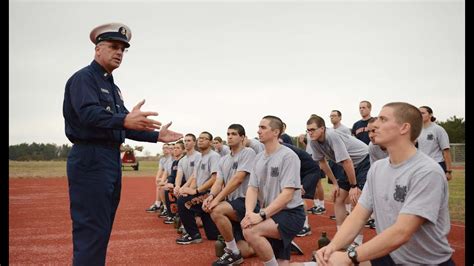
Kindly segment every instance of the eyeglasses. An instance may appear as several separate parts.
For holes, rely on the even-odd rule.
[[[308,128],[306,131],[307,133],[311,133],[314,132],[320,128]]]

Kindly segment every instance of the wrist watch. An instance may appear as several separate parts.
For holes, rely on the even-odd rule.
[[[265,211],[261,210],[259,213],[259,215],[263,218],[261,219],[266,220],[266,215]]]
[[[357,259],[357,251],[355,249],[355,247],[351,249],[348,249],[348,253],[347,253],[349,258],[355,266],[358,266],[359,265],[359,261]]]
[[[356,184],[350,185],[350,188],[356,188],[357,186],[357,182]]]

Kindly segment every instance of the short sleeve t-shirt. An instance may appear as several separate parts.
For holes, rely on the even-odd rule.
[[[227,196],[228,200],[232,200],[236,199],[240,197],[245,197],[249,181],[250,173],[254,165],[256,155],[254,150],[250,148],[245,147],[236,154],[229,154],[221,158],[219,162],[217,174],[217,179],[222,179],[225,186],[237,172],[246,172],[244,180],[240,185],[240,186]]]
[[[450,221],[448,205],[448,184],[444,173],[437,163],[425,154],[418,150],[415,155],[398,165],[391,164],[388,157],[377,161],[370,168],[365,185],[358,203],[368,210],[374,212],[377,234],[379,234],[394,224],[400,214],[406,214],[415,215],[426,219],[425,223],[414,234],[408,242],[389,254],[397,264],[411,265],[418,264],[429,265],[433,264],[437,265],[448,260],[451,256],[453,251],[448,242],[447,237],[450,230]]]
[[[286,204],[286,209],[292,209],[303,204],[301,193],[300,166],[300,161],[297,155],[289,148],[282,145],[272,155],[266,155],[265,151],[257,154],[254,167],[251,173],[250,178],[249,185],[258,188],[258,198],[261,208],[267,207],[281,192],[285,188],[295,188],[292,199]]]

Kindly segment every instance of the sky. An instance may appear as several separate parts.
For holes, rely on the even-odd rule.
[[[126,106],[130,111],[141,99],[147,100],[141,110],[158,112],[159,116],[153,118],[163,123],[172,122],[171,130],[198,135],[203,131],[225,138],[228,125],[235,123],[243,124],[249,137],[257,137],[258,123],[264,115],[277,115],[287,124],[286,132],[293,137],[305,132],[307,118],[313,113],[322,116],[330,126],[329,113],[334,109],[342,111],[342,123],[348,127],[361,118],[358,109],[360,100],[372,102],[372,115],[376,116],[384,104],[395,101],[407,102],[416,106],[429,105],[438,121],[444,121],[453,116],[465,118],[465,1],[459,1],[267,1],[75,1],[9,0],[9,144],[40,143],[71,144],[65,135],[62,108],[65,84],[71,75],[92,62],[94,55],[94,45],[89,39],[89,33],[96,26],[111,22],[120,22],[129,26],[132,32],[131,45],[119,68],[113,71],[114,80],[121,90]],[[162,143],[138,142],[126,139],[125,144],[144,146],[144,151],[138,155],[156,154],[161,152]]]

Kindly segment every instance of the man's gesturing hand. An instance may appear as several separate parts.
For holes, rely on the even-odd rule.
[[[176,141],[182,138],[183,138],[183,134],[172,131],[168,129],[172,122],[169,122],[169,123],[163,126],[160,131],[157,141],[166,143]]]
[[[145,102],[145,100],[140,101],[124,119],[124,127],[128,129],[148,131],[152,131],[156,129],[160,129],[161,125],[161,122],[148,118],[148,116],[156,116],[159,114],[156,112],[142,112],[140,109]]]

